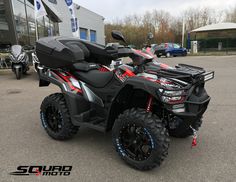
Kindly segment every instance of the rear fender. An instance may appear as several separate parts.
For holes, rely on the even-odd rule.
[[[39,86],[41,87],[45,87],[50,85],[50,83],[52,83],[58,86],[63,91],[61,92],[65,92],[66,90],[64,85],[63,87],[63,81],[60,77],[55,74],[52,74],[54,73],[50,70],[48,70],[44,72],[39,75],[40,79],[39,80]]]
[[[71,83],[69,78],[73,76],[68,73],[64,73],[57,71],[47,70],[47,71],[41,74],[40,75],[40,86],[47,86],[51,83],[52,83],[58,86],[61,90],[64,95],[68,108],[70,112],[70,114],[73,123],[73,120],[74,116],[78,116],[83,113],[89,110],[90,108],[90,104],[86,99],[83,94],[82,89],[76,87]]]
[[[51,83],[52,83],[60,87],[60,88],[63,93],[66,92],[70,92],[76,94],[82,94],[82,90],[80,86],[80,85],[79,81],[76,88],[72,83],[70,79],[72,78],[76,81],[77,81],[71,74],[58,71],[54,70],[49,70],[49,69],[45,71],[43,70],[40,74],[40,80],[39,85],[42,86],[47,86]]]

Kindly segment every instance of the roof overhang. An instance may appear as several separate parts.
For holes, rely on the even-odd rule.
[[[217,24],[213,24],[202,27],[199,28],[191,31],[190,33],[205,32],[209,31],[213,31],[228,30],[236,30],[236,23],[221,23]]]
[[[54,5],[51,5],[51,3],[47,1],[44,1],[42,0],[42,2],[44,5],[45,9],[47,13],[47,15],[51,21],[52,20],[54,22],[62,22],[61,18],[60,18],[61,16],[59,12],[52,6]],[[30,3],[34,5],[34,0],[29,0]]]
[[[54,22],[59,22],[57,23],[62,22],[61,17],[60,19],[60,15],[54,7],[48,3],[46,3],[43,1],[42,1],[44,5],[45,9],[47,12],[49,18]]]

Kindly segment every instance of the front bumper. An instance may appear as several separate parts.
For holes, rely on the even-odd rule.
[[[168,110],[172,115],[176,116],[189,123],[190,125],[197,120],[200,119],[205,112],[208,106],[211,99],[209,96],[203,101],[199,102],[190,101],[186,101],[184,102],[185,112],[174,112],[174,110],[169,108]]]

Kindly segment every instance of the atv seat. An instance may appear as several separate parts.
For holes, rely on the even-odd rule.
[[[92,87],[101,88],[105,87],[112,79],[114,74],[113,72],[102,72],[98,70],[91,70],[87,72],[79,71],[74,71],[73,74],[76,78],[92,86]]]
[[[97,70],[101,67],[97,64],[93,63],[81,62],[83,63],[76,63],[71,66],[70,70],[75,71],[89,72],[89,71],[93,70]]]

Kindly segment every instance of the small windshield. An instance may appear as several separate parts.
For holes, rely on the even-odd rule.
[[[18,45],[14,45],[11,47],[11,51],[14,57],[17,57],[21,54],[22,50],[22,46]]]

